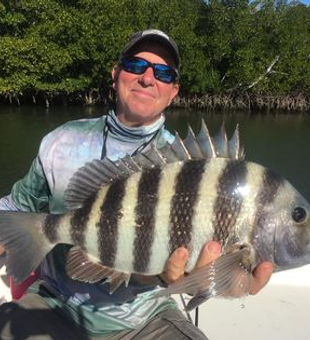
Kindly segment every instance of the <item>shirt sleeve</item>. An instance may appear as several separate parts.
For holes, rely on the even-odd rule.
[[[49,187],[41,164],[39,156],[37,156],[33,162],[28,173],[25,176],[25,177],[18,181],[14,184],[12,189],[10,195],[4,197],[0,199],[0,210],[19,210],[23,211],[46,212],[48,208]]]

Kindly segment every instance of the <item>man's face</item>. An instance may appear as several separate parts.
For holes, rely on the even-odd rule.
[[[158,80],[154,76],[153,70],[150,66],[143,74],[138,75],[130,73],[118,68],[112,69],[113,86],[117,93],[118,98],[116,111],[118,117],[121,122],[129,126],[138,126],[151,124],[158,119],[166,107],[169,106],[174,97],[178,94],[179,88],[178,84],[167,84]],[[142,44],[138,51],[133,55],[142,58],[152,63],[156,63],[165,64],[174,67],[171,55],[160,45],[154,44]]]

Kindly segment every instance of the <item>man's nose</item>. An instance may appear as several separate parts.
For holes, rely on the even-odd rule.
[[[144,73],[142,74],[140,78],[144,85],[151,86],[155,84],[156,80],[154,76],[154,69],[153,71],[152,67],[148,67]]]

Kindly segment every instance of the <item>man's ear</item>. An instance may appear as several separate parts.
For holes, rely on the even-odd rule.
[[[171,94],[169,104],[168,106],[172,103],[173,99],[178,95],[180,86],[179,85],[177,82],[176,84],[172,85],[174,86],[172,92],[171,90]]]
[[[118,66],[116,65],[115,65],[112,70],[111,75],[112,73],[112,79],[113,83],[112,85],[114,90],[116,90],[116,85],[119,75],[120,70]]]

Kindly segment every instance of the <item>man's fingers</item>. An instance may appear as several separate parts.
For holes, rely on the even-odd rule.
[[[172,254],[168,260],[166,264],[166,268],[165,272],[161,275],[161,277],[165,282],[169,284],[175,281],[184,275],[184,269],[186,265],[186,263],[188,259],[188,251],[185,247],[180,247],[175,250]]]
[[[185,268],[188,258],[189,254],[187,248],[181,247],[174,251],[168,260],[166,266],[166,271],[160,276],[164,281],[169,284],[175,281],[184,275]],[[205,244],[201,252],[198,260],[195,267],[200,267],[204,266],[208,264],[217,258],[218,258],[221,252],[221,247],[219,243],[214,241],[212,241]]]
[[[185,267],[188,259],[189,254],[187,248],[181,247],[174,251],[168,260],[166,264],[165,272],[161,274],[161,278],[168,284],[170,284],[182,277],[184,274]],[[268,282],[273,272],[273,265],[269,262],[264,262],[257,266],[257,267],[253,273],[253,276],[251,282],[251,286],[249,292],[251,294],[255,294],[259,292]],[[198,260],[196,264],[196,268],[205,266],[214,260],[216,260],[221,254],[221,246],[218,242],[212,241],[204,245],[201,252]]]
[[[253,273],[253,278],[249,293],[252,295],[257,294],[268,282],[273,272],[273,267],[272,263],[268,262],[262,262],[261,264],[257,266]]]
[[[214,241],[211,241],[204,245],[204,246],[200,254],[199,258],[197,262],[196,267],[202,267],[208,264],[219,257],[221,253],[221,247],[219,243]]]

